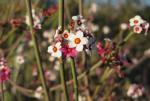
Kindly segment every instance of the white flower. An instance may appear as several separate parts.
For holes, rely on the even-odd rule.
[[[83,16],[79,15],[75,16],[74,17],[73,15],[72,20],[76,21],[83,18]]]
[[[18,55],[16,58],[16,62],[19,64],[23,64],[25,61],[23,56],[22,55]]]
[[[129,26],[125,23],[124,23],[120,24],[121,31],[122,30],[126,30],[128,27]]]
[[[96,3],[92,3],[91,6],[90,10],[92,13],[96,13],[98,9],[98,5]]]
[[[130,24],[130,26],[135,26],[139,25],[143,23],[143,19],[138,15],[134,17],[129,20]]]
[[[104,34],[106,34],[110,33],[110,28],[108,26],[104,26],[102,30]]]
[[[143,95],[144,91],[144,88],[136,84],[132,84],[132,86],[131,84],[127,92],[127,96],[134,98],[134,99],[139,97]]]
[[[142,27],[140,26],[134,26],[133,31],[135,32],[133,33],[138,33],[138,34],[142,32]]]
[[[34,94],[34,96],[38,99],[42,99],[43,95],[42,97],[42,87],[40,85],[36,90]]]
[[[77,31],[75,35],[73,34],[71,35],[69,41],[70,39],[69,46],[70,48],[74,48],[75,47],[78,52],[79,50],[79,52],[83,50],[83,45],[86,45],[88,43],[88,39],[87,38],[83,36],[83,32],[79,30],[80,31]]]
[[[67,40],[69,39],[70,35],[70,33],[66,30],[65,30],[62,35],[63,38]]]
[[[62,52],[60,50],[61,46],[61,42],[58,42],[54,45],[52,45],[48,47],[48,53],[49,53],[54,57],[60,58],[62,56]]]

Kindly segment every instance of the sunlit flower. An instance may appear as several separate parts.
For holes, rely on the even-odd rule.
[[[127,92],[127,96],[132,97],[134,99],[139,97],[142,96],[145,90],[144,89],[142,86],[136,84],[132,84],[132,86],[131,84]]]
[[[61,42],[58,42],[54,45],[52,45],[48,47],[48,53],[49,53],[54,57],[60,58],[62,56],[62,52],[60,51],[61,47]]]
[[[88,39],[87,38],[83,36],[83,32],[79,30],[79,31],[76,32],[76,34],[73,34],[71,35],[69,41],[70,39],[69,46],[70,48],[74,48],[75,47],[78,52],[79,50],[79,52],[83,50],[85,44],[86,45],[88,43]]]
[[[138,15],[136,15],[136,16],[132,18],[128,21],[130,21],[130,26],[138,26],[143,23],[143,19]]]

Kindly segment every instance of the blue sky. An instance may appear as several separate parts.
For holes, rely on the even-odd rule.
[[[150,0],[140,0],[144,3],[142,4],[150,5]],[[110,0],[92,0],[97,2],[101,3],[99,2],[105,3],[109,1]],[[111,0],[112,3],[114,4],[118,3],[116,2],[118,1],[124,2],[126,0]],[[134,1],[135,0],[133,0],[133,1]]]

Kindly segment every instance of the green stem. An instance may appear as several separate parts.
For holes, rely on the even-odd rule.
[[[79,14],[83,16],[83,0],[79,0]]]
[[[71,65],[72,74],[73,78],[73,83],[75,95],[75,101],[78,101],[78,85],[77,74],[75,65],[75,61],[74,58],[72,58]]]
[[[64,93],[65,97],[65,101],[69,101],[69,96],[68,95],[66,82],[65,77],[65,67],[64,69],[65,65],[64,63],[65,63],[63,59],[62,61],[62,67],[60,68],[60,72],[61,82]]]
[[[33,34],[35,34],[33,30],[33,23],[34,25],[32,14],[31,0],[26,0],[27,9],[30,21],[30,31],[32,38],[33,43],[34,45],[34,49],[36,57],[37,64],[38,66],[38,70],[42,84],[43,89],[44,91],[45,97],[45,101],[50,101],[50,99],[48,93],[49,92],[46,85],[46,81],[44,77],[44,71],[42,65],[40,53],[40,49],[39,51],[37,40],[35,35]]]
[[[2,93],[1,101],[5,101],[4,96],[3,83],[2,81],[1,86],[1,95]]]
[[[131,37],[134,33],[131,31],[124,39],[119,45],[120,46],[124,45],[129,39],[130,37],[131,39]]]
[[[65,97],[65,101],[69,101],[69,96],[68,95],[66,82],[65,77],[65,62],[64,55],[62,55],[62,67],[60,69],[61,82]],[[61,26],[61,32],[63,32],[64,30],[64,0],[59,0],[59,26]],[[62,44],[63,46],[63,42],[62,40]],[[61,34],[63,33],[59,33]]]

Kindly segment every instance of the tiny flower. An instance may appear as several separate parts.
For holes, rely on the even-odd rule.
[[[128,96],[134,99],[139,97],[143,95],[144,91],[144,88],[141,86],[136,84],[132,84],[132,86],[131,84],[127,92],[127,96]]]
[[[110,32],[110,28],[108,26],[104,26],[102,30],[104,34],[109,34]]]
[[[138,26],[143,23],[143,19],[138,15],[134,17],[129,20],[130,24],[130,26]]]
[[[61,47],[61,42],[58,42],[54,45],[52,45],[48,47],[48,53],[49,53],[54,57],[60,58],[62,56],[62,52],[60,51]]]
[[[83,36],[83,32],[79,30],[80,31],[77,31],[75,35],[73,34],[71,35],[69,41],[70,39],[69,46],[70,48],[74,48],[75,47],[78,52],[79,50],[79,52],[83,50],[84,47],[82,47],[88,43],[88,39],[87,38]]]
[[[63,53],[65,57],[73,57],[77,56],[77,50],[74,48],[69,48],[69,46],[68,45],[64,45],[61,49],[61,50]]]
[[[68,40],[70,36],[70,33],[66,30],[65,30],[62,35],[64,39]]]
[[[125,23],[122,23],[120,26],[121,30],[126,30],[128,27],[129,26]]]
[[[133,31],[135,32],[133,33],[137,33],[140,34],[142,31],[142,27],[138,26],[134,26]]]
[[[24,56],[20,55],[19,54],[16,58],[16,62],[19,64],[23,64],[25,61]]]
[[[42,94],[42,90],[43,90],[41,86],[39,86],[36,90],[34,94],[34,98],[35,97],[38,99],[42,99],[43,98]]]

